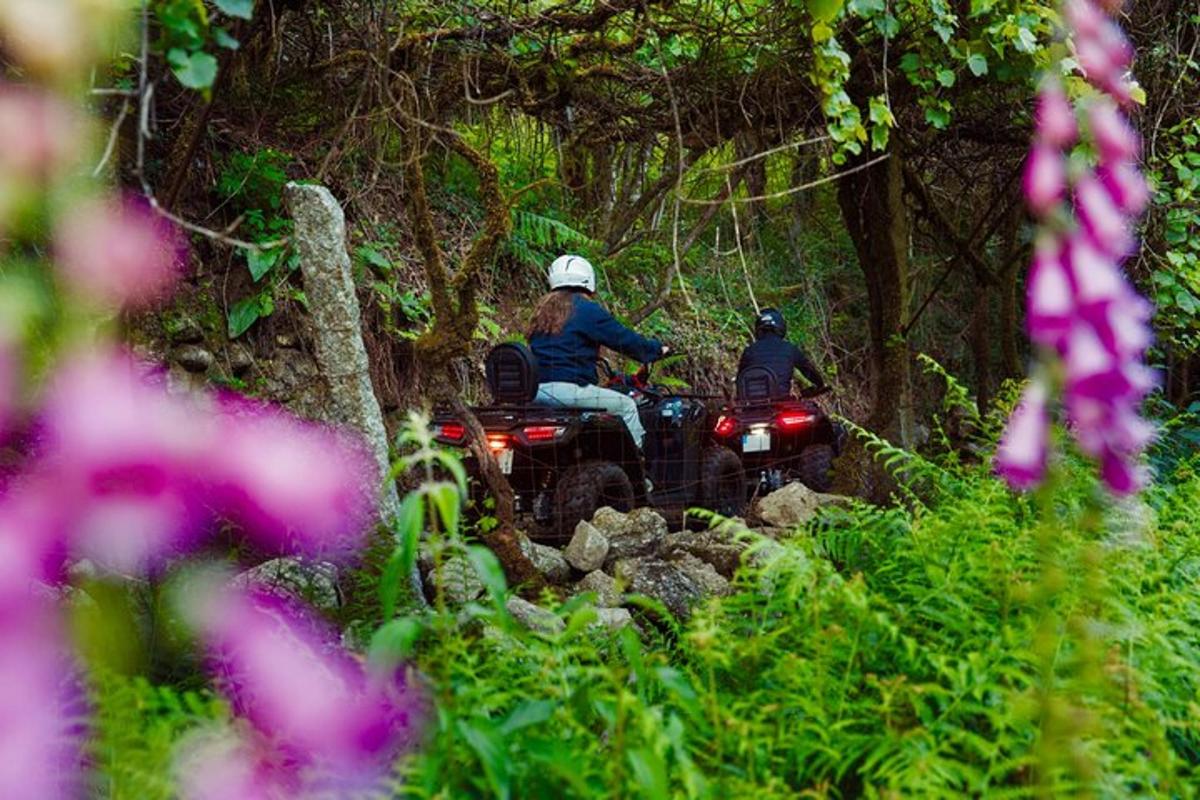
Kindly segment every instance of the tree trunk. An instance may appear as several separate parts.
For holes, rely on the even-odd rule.
[[[973,356],[976,385],[976,402],[980,414],[985,414],[991,398],[992,375],[991,366],[992,336],[988,285],[977,283],[974,290],[972,315],[969,332]]]
[[[868,295],[873,403],[868,426],[893,442],[907,446],[913,442],[914,411],[909,348],[902,335],[909,302],[908,283],[908,264],[909,222],[903,199],[903,165],[902,156],[893,138],[888,159],[843,177],[839,182],[838,201],[864,276]],[[858,159],[861,164],[871,156],[865,154]]]

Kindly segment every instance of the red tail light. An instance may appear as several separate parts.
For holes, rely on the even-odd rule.
[[[524,436],[530,443],[551,441],[559,437],[564,432],[565,428],[557,426],[528,426],[523,429]]]
[[[716,435],[722,437],[726,437],[732,435],[735,431],[737,426],[736,419],[730,416],[722,415],[718,418],[713,430]]]
[[[815,415],[807,412],[790,412],[781,414],[777,417],[776,421],[779,427],[783,429],[793,429],[803,427],[812,423],[815,419]]]
[[[495,451],[503,450],[508,448],[511,440],[508,434],[500,433],[492,433],[487,435],[487,439],[489,448]]]
[[[466,432],[465,426],[459,423],[454,422],[450,422],[439,425],[436,429],[435,434],[436,438],[447,441],[456,442],[460,442],[464,439]]]

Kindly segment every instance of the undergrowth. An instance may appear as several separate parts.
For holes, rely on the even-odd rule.
[[[752,548],[729,596],[708,600],[685,625],[654,623],[652,615],[617,633],[601,627],[586,596],[550,602],[566,625],[560,633],[531,633],[506,612],[497,574],[488,575],[489,598],[457,610],[438,602],[428,614],[394,620],[393,648],[423,673],[431,700],[422,746],[398,764],[392,793],[398,797],[659,798],[1195,796],[1200,762],[1200,598],[1194,589],[1200,576],[1200,459],[1172,454],[1143,498],[1114,504],[1104,498],[1084,464],[1065,459],[1052,486],[1037,496],[1014,496],[989,474],[986,463],[958,464],[948,455],[903,460],[910,479],[934,485],[920,500],[889,509],[860,504],[833,509],[788,540],[777,542],[746,532]],[[171,741],[221,709],[203,697],[179,700],[137,680],[110,679],[100,686],[101,768],[114,796],[169,796],[158,783]],[[883,457],[902,460],[893,447]]]

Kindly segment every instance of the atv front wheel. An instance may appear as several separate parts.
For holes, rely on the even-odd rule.
[[[701,505],[727,518],[742,516],[745,510],[747,489],[743,468],[740,458],[731,449],[720,446],[714,446],[704,450],[701,468]]]
[[[558,482],[556,490],[557,526],[556,533],[560,539],[569,540],[573,535],[576,527],[581,520],[590,520],[597,509],[608,506],[622,512],[631,511],[634,505],[634,490],[629,478],[623,469],[614,463],[597,461],[581,464],[570,468]]]
[[[832,484],[832,477],[833,447],[827,444],[816,444],[804,448],[796,459],[796,471],[798,479],[811,489],[818,492],[828,492]]]

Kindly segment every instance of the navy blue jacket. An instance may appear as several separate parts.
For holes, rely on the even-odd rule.
[[[574,310],[559,334],[535,334],[530,339],[530,347],[538,362],[540,383],[566,382],[581,385],[597,384],[597,364],[600,346],[606,346],[642,363],[652,362],[661,356],[662,346],[657,340],[645,338],[622,325],[601,305],[577,293],[574,298]]]
[[[777,397],[790,397],[793,370],[798,370],[815,386],[824,386],[824,380],[817,368],[803,351],[775,333],[766,333],[743,351],[739,365],[739,372],[754,366],[763,366],[775,373],[777,380]]]

